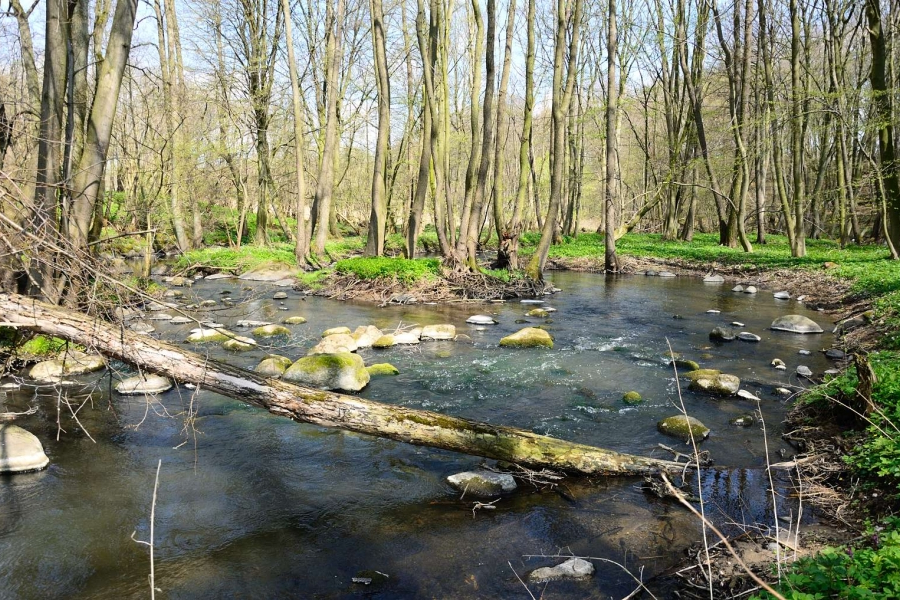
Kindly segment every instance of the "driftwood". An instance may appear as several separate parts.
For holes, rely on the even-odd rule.
[[[96,318],[14,294],[0,294],[0,319],[5,325],[20,327],[69,340],[109,356],[185,383],[193,383],[206,389],[265,409],[274,414],[317,425],[338,428],[389,439],[505,461],[537,469],[548,468],[578,474],[634,475],[683,470],[685,465],[670,461],[630,455],[553,438],[510,427],[493,425],[428,411],[411,409],[303,386],[268,378],[126,330]]]

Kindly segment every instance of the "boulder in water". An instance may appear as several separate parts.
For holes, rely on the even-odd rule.
[[[676,277],[676,274],[668,271],[662,271],[658,273],[658,276],[662,278],[672,278]]]
[[[704,424],[694,417],[679,414],[664,419],[658,422],[657,428],[661,433],[687,441],[693,436],[695,441],[700,441],[704,439],[709,435],[710,431]]]
[[[278,355],[268,355],[255,367],[255,372],[265,377],[277,378],[281,377],[286,370],[292,365],[292,361],[286,357]]]
[[[361,357],[355,354],[347,352],[318,354],[302,358],[293,363],[284,373],[283,378],[287,380],[325,389],[334,389],[348,391],[358,391],[364,388],[370,380],[370,376]]]
[[[696,370],[690,371],[684,374],[684,376],[692,381],[700,379],[712,379],[716,377],[721,374],[721,371],[713,369],[698,369]]]
[[[730,330],[723,327],[715,327],[709,334],[710,340],[724,342],[729,341],[733,341],[735,337],[734,333]]]
[[[581,558],[571,558],[560,564],[553,567],[542,567],[534,570],[529,576],[529,582],[540,583],[557,580],[580,580],[589,578],[593,576],[595,570],[593,564]]]
[[[439,324],[435,325],[427,325],[422,328],[421,339],[426,340],[454,340],[456,336],[456,329],[454,325],[450,324]]]
[[[747,294],[754,294],[758,293],[758,290],[756,286],[749,285],[751,286],[746,286],[743,291]]]
[[[390,334],[386,334],[381,337],[373,343],[373,348],[380,349],[388,348],[394,345],[394,336]]]
[[[531,327],[526,327],[519,331],[500,340],[500,346],[505,347],[523,348],[540,347],[553,348],[553,341],[551,336],[545,330]]]
[[[398,375],[399,371],[396,367],[389,363],[376,363],[365,368],[371,376],[389,376]]]
[[[637,404],[641,403],[643,400],[641,396],[638,392],[634,391],[629,391],[623,395],[623,402],[630,405]]]
[[[803,365],[801,365],[796,368],[796,372],[799,376],[807,378],[812,378],[813,374],[812,370],[808,367]]]
[[[754,416],[747,414],[749,415],[743,415],[733,418],[728,422],[732,425],[742,427],[749,427],[753,425],[755,421]]]
[[[770,327],[773,330],[804,334],[809,333],[823,333],[823,329],[816,323],[807,317],[800,315],[792,314],[780,317],[774,320]]]
[[[321,337],[325,338],[326,337],[331,335],[342,334],[350,335],[351,331],[349,327],[343,326],[339,326],[341,327],[336,327],[327,329],[323,332]]]
[[[732,395],[738,392],[740,385],[740,379],[733,375],[723,373],[718,375],[713,378],[700,378],[693,380],[690,385],[691,389],[724,396]]]
[[[673,360],[670,360],[668,364],[670,365],[674,365],[677,369],[681,369],[689,372],[696,371],[701,369],[700,365],[696,362],[691,360],[683,359],[677,359]]]
[[[418,344],[420,341],[422,332],[422,328],[417,327],[412,329],[400,331],[393,334],[393,340],[394,344],[403,344],[407,345]]]
[[[235,336],[223,342],[223,348],[232,351],[246,351],[251,350],[257,347],[257,343],[253,338],[241,336]]]
[[[303,324],[307,322],[305,318],[301,316],[291,316],[283,319],[282,323],[286,325],[294,325]]]
[[[49,461],[38,438],[24,429],[14,424],[0,424],[0,473],[12,473],[39,470],[47,466]]]
[[[287,293],[282,291],[278,292],[277,292],[273,295],[273,299],[280,300],[287,299],[288,297]]]
[[[224,330],[216,329],[197,328],[191,331],[191,332],[186,341],[190,343],[223,342],[235,336]]]
[[[478,325],[489,325],[496,324],[496,321],[492,317],[485,315],[474,315],[469,317],[466,321],[466,323]]]
[[[846,358],[846,353],[839,349],[834,348],[830,348],[824,352],[826,357],[832,360],[842,360]]]
[[[513,477],[508,474],[482,470],[459,473],[450,476],[446,479],[452,486],[468,495],[483,497],[495,496],[514,491],[517,486]]]
[[[786,300],[791,298],[791,296],[789,292],[785,291],[778,291],[780,292],[775,292],[773,295],[775,299]]]
[[[748,342],[761,342],[761,337],[753,333],[744,331],[739,333],[737,337],[740,340]]]
[[[255,328],[252,333],[257,336],[262,337],[285,336],[289,336],[291,332],[288,328],[282,325],[270,324],[269,325],[265,325]]]
[[[545,318],[549,317],[549,312],[542,308],[534,308],[536,309],[529,310],[526,314],[527,317],[540,318]]]
[[[384,335],[380,329],[372,325],[359,326],[351,335],[356,340],[357,348],[368,348],[372,346],[376,340]]]
[[[737,396],[743,399],[753,401],[761,401],[758,397],[752,393],[746,390],[741,389],[737,392]]]
[[[715,274],[711,274],[704,277],[703,280],[704,283],[724,283],[725,279],[720,275]]]
[[[165,392],[172,388],[172,383],[168,378],[154,374],[149,374],[145,375],[138,375],[127,378],[118,383],[115,388],[118,393],[125,395],[152,394],[157,394]]]
[[[135,333],[142,335],[147,335],[155,331],[155,327],[149,324],[142,321],[138,321],[128,326],[128,329]]]
[[[737,285],[733,287],[731,291],[734,292],[744,292],[745,288],[741,285]]]
[[[247,328],[248,327],[255,327],[253,328],[269,325],[272,323],[268,321],[252,320],[239,320],[236,324],[237,327]]]
[[[355,352],[358,346],[356,341],[350,334],[341,333],[324,337],[321,341],[308,352],[308,355],[323,354],[331,354],[347,352]]]
[[[186,324],[194,322],[194,320],[190,318],[182,316],[174,316],[170,321],[170,323],[175,325]]]

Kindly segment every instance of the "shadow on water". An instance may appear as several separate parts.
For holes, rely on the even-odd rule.
[[[147,539],[155,462],[163,459],[156,516],[157,584],[169,598],[524,597],[525,592],[508,563],[521,575],[561,560],[525,556],[571,554],[615,560],[647,578],[673,564],[699,535],[699,526],[681,506],[645,493],[634,478],[567,481],[563,492],[525,488],[499,501],[494,509],[477,510],[444,482],[447,475],[479,465],[476,458],[292,422],[210,393],[177,387],[149,408],[144,399],[110,395],[108,378],[92,389],[64,388],[70,399],[94,398],[78,416],[97,441],[95,445],[63,414],[64,434],[56,441],[56,394],[51,389],[37,394],[40,411],[20,423],[41,438],[53,463],[46,472],[0,478],[0,595],[18,598],[142,598],[147,596],[148,552],[129,538]],[[779,315],[794,311],[824,320],[795,303],[776,304],[769,294],[752,297],[690,280],[628,277],[609,279],[594,275],[559,273],[553,281],[566,292],[546,299],[557,311],[548,319],[528,319],[523,305],[374,306],[290,295],[280,303],[229,280],[198,283],[189,293],[199,299],[219,299],[227,288],[240,304],[207,313],[230,328],[240,318],[277,321],[297,313],[310,320],[287,339],[266,341],[264,347],[240,355],[207,346],[210,355],[251,369],[269,351],[299,358],[328,326],[373,324],[385,329],[407,324],[454,323],[471,341],[360,351],[367,363],[392,362],[402,371],[398,377],[374,379],[363,394],[369,398],[525,428],[621,451],[662,456],[658,443],[677,444],[655,431],[656,420],[674,413],[677,383],[667,362],[668,342],[683,356],[754,382],[746,387],[760,396],[773,451],[791,451],[779,441],[786,405],[772,393],[775,386],[798,383],[789,373],[800,363],[821,372],[830,365],[817,351],[829,346],[832,336],[783,336],[765,328]],[[686,407],[714,431],[703,445],[724,468],[703,475],[707,511],[725,528],[772,524],[761,430],[730,427],[729,418],[757,409],[755,403],[697,395],[683,388]],[[634,590],[634,581],[617,566],[596,561],[597,575],[587,582],[552,582],[543,593],[545,598],[622,597]],[[547,326],[555,338],[554,350],[501,351],[496,341],[521,327],[520,320]],[[739,320],[764,341],[715,346],[707,339],[710,328]],[[182,340],[191,326],[154,322],[162,339]],[[478,312],[494,313],[500,324],[480,329],[464,325],[465,317]],[[388,580],[365,587],[350,580],[364,570],[388,573]],[[620,401],[627,390],[639,391],[646,402],[630,408]],[[768,364],[777,355],[788,363],[789,372],[775,372]],[[28,403],[33,391],[24,389],[10,395],[10,402]],[[195,431],[185,433],[183,415],[196,409]],[[784,492],[778,515],[797,510]]]

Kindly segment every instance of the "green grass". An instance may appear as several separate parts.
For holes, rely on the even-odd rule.
[[[406,284],[411,284],[424,279],[440,276],[440,263],[439,259],[426,258],[413,260],[401,258],[377,257],[359,257],[339,261],[335,266],[335,272],[344,275],[351,274],[359,279],[366,280],[371,280],[383,278],[394,278]]]
[[[68,341],[63,339],[41,335],[36,335],[18,347],[18,353],[23,356],[35,359],[45,359],[54,357],[64,348],[69,345]]]
[[[265,264],[280,264],[290,267],[297,267],[292,244],[275,244],[270,246],[260,246],[248,245],[237,248],[231,248],[216,246],[189,251],[182,255],[176,264],[176,268],[182,269],[197,266],[211,267],[238,272],[244,272],[252,270]]]

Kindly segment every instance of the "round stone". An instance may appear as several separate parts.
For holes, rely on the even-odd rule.
[[[138,375],[124,379],[120,383],[116,385],[116,391],[124,395],[151,394],[157,394],[167,391],[172,388],[172,384],[170,380],[162,376],[154,374],[149,374],[144,376]]]
[[[42,469],[49,464],[49,459],[44,452],[41,443],[37,437],[17,425],[9,424],[0,424],[0,473],[11,473],[38,470]]]
[[[780,317],[774,320],[770,327],[773,330],[804,334],[809,333],[823,333],[823,329],[816,323],[807,317],[800,315],[792,314]]]

